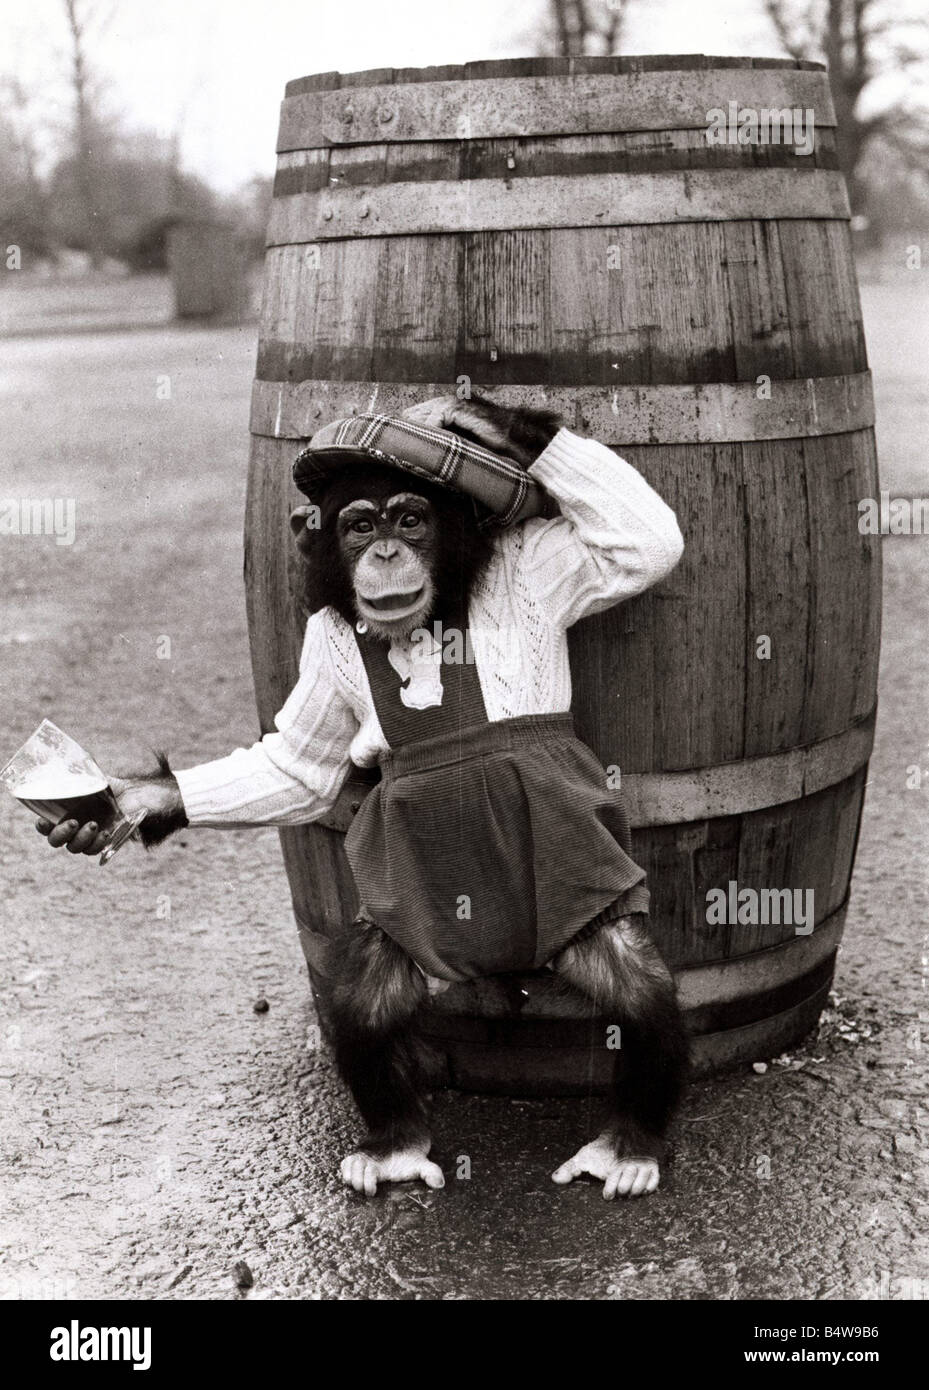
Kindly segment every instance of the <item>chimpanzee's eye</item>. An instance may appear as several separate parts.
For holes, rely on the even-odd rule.
[[[369,534],[373,529],[373,524],[368,518],[357,518],[350,523],[349,530],[358,534]]]
[[[400,519],[400,526],[406,528],[411,529],[421,524],[422,519],[417,513],[407,512],[402,515]]]

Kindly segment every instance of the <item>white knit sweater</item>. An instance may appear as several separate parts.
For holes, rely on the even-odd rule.
[[[673,512],[635,469],[602,444],[561,429],[528,471],[558,502],[562,515],[552,520],[533,518],[498,534],[491,562],[469,598],[469,630],[486,712],[491,721],[532,714],[562,712],[570,709],[571,689],[566,630],[578,620],[641,592],[665,576],[680,559],[684,544]],[[375,711],[367,675],[350,625],[328,607],[314,614],[307,623],[298,682],[275,719],[276,731],[229,756],[176,773],[187,816],[193,826],[289,825],[317,820],[333,806],[352,760],[362,766],[376,763],[388,748]],[[393,661],[402,664],[407,657],[394,646]]]

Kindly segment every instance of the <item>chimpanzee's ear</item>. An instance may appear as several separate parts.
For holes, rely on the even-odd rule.
[[[296,507],[290,515],[290,526],[298,549],[304,555],[309,555],[312,543],[312,539],[307,524],[308,518],[313,514],[318,514],[318,508],[311,504]]]

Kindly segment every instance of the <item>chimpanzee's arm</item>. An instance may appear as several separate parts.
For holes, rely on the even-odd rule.
[[[639,593],[663,579],[680,560],[684,542],[674,512],[636,469],[605,445],[562,428],[526,471],[557,502],[561,515],[551,520],[531,518],[522,524],[510,547],[527,591],[533,593],[554,623],[563,628]]]
[[[238,747],[225,757],[176,771],[177,780],[191,827],[283,826],[307,823],[322,817],[335,803],[351,763],[351,744],[360,724],[338,679],[329,649],[327,613],[319,611],[308,620],[298,682],[274,720],[275,728],[250,747]]]
[[[163,809],[148,812],[138,831],[139,838],[146,848],[151,848],[176,831],[184,828],[189,824],[179,786],[169,764],[166,754],[160,751],[155,753],[159,769],[157,773],[121,779],[132,783],[137,780],[150,785],[154,782],[164,794]]]

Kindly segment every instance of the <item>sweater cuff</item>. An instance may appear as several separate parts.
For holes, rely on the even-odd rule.
[[[174,775],[179,787],[185,813],[191,826],[208,822],[216,815],[216,793],[219,787],[228,784],[230,779],[227,770],[221,778],[217,776],[212,764],[207,763],[186,770],[174,771]]]
[[[550,465],[554,466],[556,473],[561,473],[566,467],[576,463],[579,452],[583,452],[585,439],[562,426],[551,441],[526,470],[529,475],[536,477],[538,481],[544,485]]]

